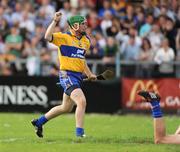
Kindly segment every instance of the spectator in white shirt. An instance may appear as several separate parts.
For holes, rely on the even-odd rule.
[[[22,14],[22,4],[21,6],[20,2],[17,2],[15,5],[15,12],[12,13],[11,17],[11,21],[15,26],[15,24],[19,24],[22,20],[23,19]]]
[[[157,52],[154,58],[155,62],[157,62],[157,63],[159,66],[159,76],[164,77],[170,77],[174,76],[174,68],[172,64],[172,62],[175,58],[175,54],[173,49],[169,47],[169,43],[168,39],[164,39],[162,42],[162,46]]]
[[[28,32],[33,33],[35,30],[35,23],[34,22],[30,17],[28,12],[24,11],[22,14],[22,22],[20,22],[19,27],[21,28],[25,28]]]
[[[100,25],[104,36],[107,36],[106,30],[108,30],[106,29],[112,26],[112,15],[110,11],[108,10],[107,9],[104,13],[104,16],[102,21]]]
[[[160,26],[156,24],[155,23],[152,27],[152,29],[150,33],[148,35],[148,39],[150,40],[152,47],[153,51],[156,51],[154,53],[158,52],[157,51],[161,46],[162,41],[164,38],[164,37],[161,31],[160,30]]]
[[[55,8],[51,5],[49,0],[42,0],[41,3],[42,6],[41,6],[39,10],[44,10],[45,12],[45,16],[47,17],[51,17],[52,19],[55,12]]]

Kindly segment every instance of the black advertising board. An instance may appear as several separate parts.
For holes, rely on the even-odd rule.
[[[45,112],[54,106],[62,103],[63,89],[55,83],[59,82],[58,81],[58,77],[23,77],[19,76],[15,77],[14,76],[10,77],[0,77],[0,112]],[[107,113],[113,113],[117,111],[120,107],[121,103],[120,102],[120,81],[113,81],[111,82],[85,82],[83,88],[87,101],[87,105],[86,112]]]

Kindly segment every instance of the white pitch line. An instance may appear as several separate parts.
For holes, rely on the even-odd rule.
[[[5,142],[9,143],[7,142],[13,142],[19,140],[23,140],[23,138],[9,138],[7,139],[0,139],[0,143]]]

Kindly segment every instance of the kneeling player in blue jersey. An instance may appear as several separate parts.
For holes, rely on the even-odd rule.
[[[156,93],[143,90],[141,91],[139,91],[138,94],[139,95],[145,98],[147,102],[151,103],[152,115],[154,119],[154,142],[157,144],[161,143],[164,144],[180,144],[180,129],[177,129],[176,133],[171,135],[166,135],[166,129],[162,113],[160,105],[160,96],[157,94]]]
[[[43,126],[47,121],[60,115],[64,113],[70,112],[76,103],[75,120],[76,118],[76,137],[85,137],[84,128],[84,118],[86,106],[86,99],[84,94],[81,88],[82,78],[82,74],[84,74],[91,80],[96,80],[96,75],[93,74],[88,67],[85,58],[85,53],[89,50],[90,44],[89,38],[87,37],[85,32],[87,28],[87,22],[85,17],[78,15],[70,17],[68,21],[70,31],[66,33],[56,32],[58,33],[52,33],[56,25],[60,20],[62,14],[59,12],[55,12],[54,18],[52,22],[47,29],[45,35],[45,39],[59,47],[58,53],[60,64],[60,70],[59,75],[60,85],[64,88],[63,100],[62,104],[54,107],[44,115],[37,119],[32,120],[32,123],[35,128],[38,137],[43,137]]]

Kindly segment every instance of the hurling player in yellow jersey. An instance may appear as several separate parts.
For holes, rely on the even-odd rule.
[[[59,77],[60,83],[64,90],[63,101],[61,105],[56,106],[49,111],[44,115],[37,119],[32,120],[32,123],[35,128],[38,137],[43,137],[43,126],[47,121],[60,115],[64,113],[70,112],[75,104],[76,104],[75,118],[76,122],[76,137],[85,137],[84,130],[84,118],[86,106],[86,99],[84,94],[81,88],[82,78],[83,80],[82,74],[84,74],[91,80],[96,80],[96,75],[93,74],[88,67],[85,58],[85,53],[89,50],[90,44],[89,38],[87,37],[85,32],[87,27],[87,23],[86,18],[80,15],[73,16],[68,19],[69,28],[69,32],[65,33],[58,32],[53,34],[54,29],[56,25],[60,20],[62,15],[60,12],[56,12],[53,20],[47,29],[45,35],[45,39],[50,42],[54,44],[58,47],[58,55],[60,63],[60,68]]]

